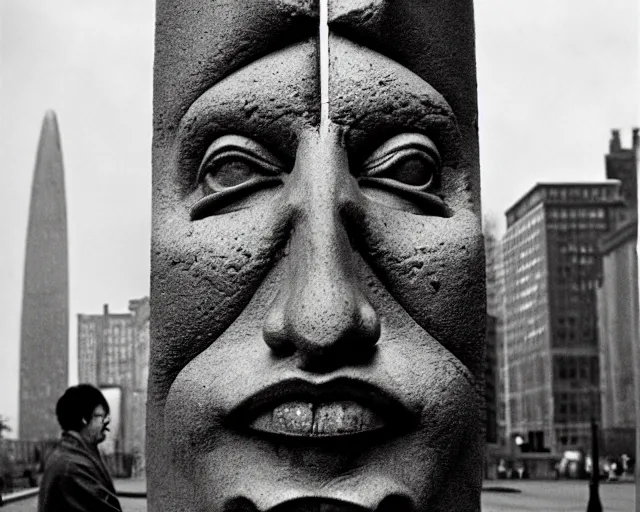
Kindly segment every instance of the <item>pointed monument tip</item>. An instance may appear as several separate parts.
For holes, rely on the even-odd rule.
[[[57,117],[54,111],[50,109],[45,113],[42,123],[38,145],[38,151],[36,161],[36,175],[42,174],[43,176],[48,175],[52,167],[58,167],[62,168],[61,148]]]
[[[52,109],[47,109],[44,116],[43,123],[44,124],[51,124],[49,123],[57,124],[57,117],[56,112]]]
[[[41,128],[41,143],[44,138],[49,138],[52,134],[55,138],[59,138],[58,122],[56,112],[52,109],[48,109],[45,113],[42,123]]]

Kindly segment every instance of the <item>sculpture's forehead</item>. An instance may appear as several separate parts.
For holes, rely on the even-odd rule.
[[[328,2],[329,27],[332,32],[389,57],[418,75],[442,94],[462,121],[475,119],[475,79],[472,24],[461,22],[461,18],[472,18],[472,0],[244,0],[192,0],[188,3],[159,0],[156,34],[155,101],[163,110],[161,129],[173,130],[194,101],[217,82],[260,58],[302,41],[312,40],[318,43],[320,2]]]
[[[180,147],[192,148],[194,144],[205,144],[219,134],[230,130],[261,141],[274,148],[279,148],[292,158],[295,153],[298,138],[303,129],[320,124],[320,93],[317,80],[319,73],[315,41],[306,41],[267,55],[230,74],[209,88],[192,103],[180,122],[178,137]],[[398,131],[410,128],[430,134],[429,123],[437,117],[440,125],[448,122],[452,129],[455,124],[454,116],[446,101],[434,88],[406,68],[378,53],[337,36],[329,37],[329,46],[332,57],[326,72],[330,72],[329,114],[333,122],[340,125],[349,140],[351,128],[358,130],[376,120],[386,125],[385,116],[391,111],[398,127],[384,126],[385,130]]]

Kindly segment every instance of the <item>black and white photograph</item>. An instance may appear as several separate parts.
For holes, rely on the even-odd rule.
[[[0,511],[21,512],[632,512],[640,505],[636,461],[640,453],[640,335],[638,255],[638,161],[640,157],[640,3],[636,0],[91,0],[1,0],[0,5],[0,325]]]

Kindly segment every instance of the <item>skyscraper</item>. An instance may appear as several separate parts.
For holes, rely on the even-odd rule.
[[[504,398],[505,376],[503,371],[505,366],[502,362],[504,358],[504,318],[505,314],[504,293],[504,266],[502,248],[502,242],[498,234],[498,228],[494,220],[485,217],[484,228],[486,274],[487,311],[486,348],[487,358],[485,375],[487,394],[487,442],[504,445],[506,441],[505,434],[508,429],[506,423],[506,406]],[[489,435],[493,427],[495,436]]]
[[[25,261],[21,327],[19,437],[26,440],[38,440],[58,437],[60,431],[55,415],[55,402],[68,386],[68,271],[66,206],[63,163],[56,114],[49,110],[43,120],[32,184]]]
[[[505,355],[507,425],[511,435],[516,433],[534,440],[538,448],[546,447],[556,451],[590,447],[590,418],[600,416],[599,391],[599,364],[596,290],[602,278],[602,265],[597,244],[603,235],[613,230],[625,210],[620,182],[538,184],[507,211],[507,230],[503,239],[505,311]]]

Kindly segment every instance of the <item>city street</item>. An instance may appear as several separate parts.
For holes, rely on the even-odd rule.
[[[37,498],[31,498],[26,500],[10,504],[0,508],[1,512],[37,512]],[[147,512],[146,500],[144,499],[124,498],[120,500],[124,512]]]
[[[520,490],[520,493],[482,492],[482,512],[586,512],[588,500],[588,481],[490,481],[484,481],[485,488],[505,487]],[[600,488],[600,495],[603,508],[603,512],[631,512],[635,510],[635,485],[631,483],[601,483]]]
[[[588,496],[588,483],[584,481],[573,481],[549,482],[531,481],[497,482],[485,482],[485,488],[502,487],[522,491],[518,493],[486,491],[482,495],[482,512],[586,512]],[[600,488],[600,494],[604,512],[630,512],[635,510],[635,485],[630,483],[603,483]],[[1,507],[2,512],[36,512],[37,499],[34,498]],[[147,512],[146,500],[134,498],[122,498],[121,502],[124,512]]]
[[[5,512],[37,512],[37,497],[24,500],[0,507],[0,511]],[[120,492],[143,492],[147,484],[144,480],[128,479],[126,480],[115,480],[116,489]],[[146,503],[146,499],[142,498],[119,498],[124,512],[146,512],[147,508]]]

